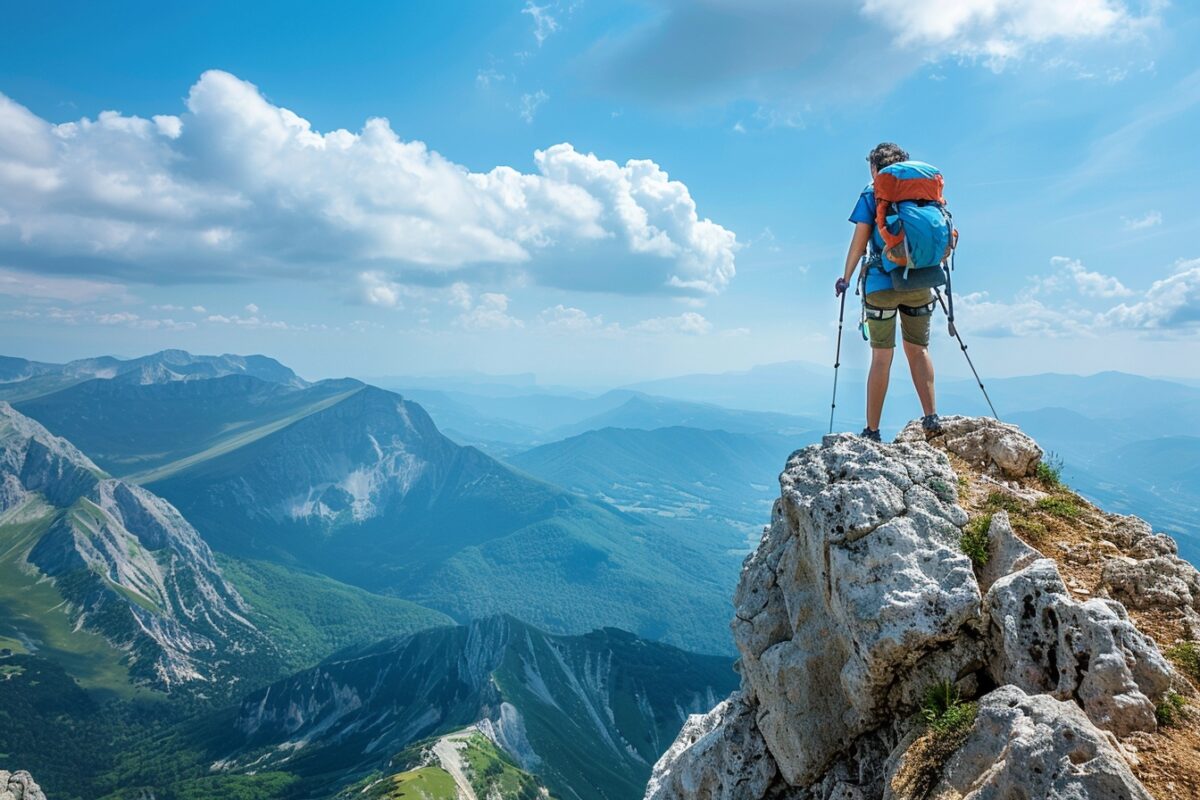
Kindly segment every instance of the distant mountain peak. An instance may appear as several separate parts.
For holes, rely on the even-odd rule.
[[[64,363],[37,362],[11,357],[0,357],[0,385],[4,385],[7,397],[30,397],[61,389],[82,381],[121,379],[142,385],[216,378],[232,375],[248,375],[266,381],[297,389],[311,385],[275,359],[262,355],[195,355],[181,349],[167,349],[136,358],[124,359],[108,356],[80,359]]]
[[[173,688],[185,683],[227,681],[237,669],[229,670],[230,654],[262,651],[269,642],[246,617],[246,602],[223,576],[208,545],[172,505],[143,488],[110,478],[77,448],[0,401],[0,536],[17,536],[35,522],[41,532],[26,541],[18,553],[10,549],[3,557],[21,559],[24,569],[34,568],[54,581],[65,602],[63,610],[77,626],[97,632],[126,654],[133,675],[160,688]]]

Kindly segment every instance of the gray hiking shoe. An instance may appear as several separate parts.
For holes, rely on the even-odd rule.
[[[880,431],[877,429],[873,430],[868,427],[863,429],[864,430],[860,433],[860,437],[876,442],[881,442],[881,438]]]
[[[936,413],[927,415],[922,418],[922,428],[924,432],[931,434],[936,434],[942,432],[942,426],[938,416]]]

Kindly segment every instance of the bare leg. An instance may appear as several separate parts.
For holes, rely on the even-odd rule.
[[[879,429],[884,400],[888,388],[891,366],[895,348],[871,348],[872,358],[867,383],[867,427],[873,430]]]
[[[911,376],[925,416],[936,414],[936,404],[934,384],[934,369],[927,346],[921,346],[905,341],[903,346],[910,368]]]

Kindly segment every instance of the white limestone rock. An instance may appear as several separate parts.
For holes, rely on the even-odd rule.
[[[741,690],[708,716],[692,718],[672,749],[656,766],[647,797],[656,800],[765,800],[875,800],[902,797],[888,780],[913,765],[910,749],[920,736],[918,707],[927,688],[948,679],[968,698],[985,686],[1010,684],[984,697],[975,726],[959,751],[926,778],[939,783],[928,796],[966,800],[1148,798],[1117,752],[1115,735],[1155,728],[1154,705],[1171,684],[1171,671],[1152,641],[1138,632],[1119,603],[1099,598],[1080,604],[1070,596],[1054,563],[1018,539],[1003,511],[993,516],[989,532],[989,560],[977,579],[959,541],[968,515],[956,504],[957,480],[945,452],[928,444],[919,428],[910,426],[894,445],[877,444],[843,434],[792,454],[780,479],[781,493],[759,547],[745,560],[734,600],[733,636],[740,653]],[[1007,487],[1034,470],[1042,450],[1016,428],[990,420],[955,417],[945,420],[944,445]],[[1114,517],[1113,536],[1156,552],[1164,546],[1138,520]],[[746,751],[754,764],[775,763],[775,778],[757,771],[748,779]],[[1200,596],[1185,579],[1167,592],[1174,599]],[[737,748],[728,730],[757,730]]]
[[[1128,608],[1164,612],[1178,616],[1184,627],[1185,635],[1191,639],[1200,638],[1200,572],[1188,562],[1173,554],[1163,554],[1139,559],[1122,556],[1107,559],[1103,564],[1100,585],[1100,593],[1124,603]],[[1144,537],[1138,544],[1143,544],[1159,537]]]
[[[1012,478],[1018,478],[1031,475],[1044,453],[1039,445],[1016,426],[990,418],[949,416],[941,418],[942,431],[935,436],[927,437],[918,420],[910,423],[897,438],[897,442],[915,442],[935,440],[949,450],[986,473]]]
[[[1006,511],[1000,511],[993,514],[988,531],[988,559],[980,570],[979,579],[981,590],[985,592],[1000,578],[1022,569],[1042,557],[1041,553],[1021,540],[1014,532]]]
[[[989,800],[996,798],[1036,798],[1040,800],[1082,800],[1089,799],[1152,800],[1150,795],[1132,774],[1110,734],[1098,730],[1076,704],[1058,700],[1043,694],[1028,695],[1016,686],[1004,686],[986,695],[979,703],[977,718],[967,739],[947,761],[925,797]],[[911,750],[894,759],[886,783],[885,800],[919,800],[906,790],[915,768],[916,753]]]
[[[706,714],[689,716],[676,741],[655,765],[645,796],[645,800],[672,800],[676,798],[703,798],[707,800],[739,800],[762,797],[776,776],[777,768],[755,724],[754,708],[741,693],[736,693]]]
[[[1121,604],[1097,598],[1081,603],[1071,597],[1052,559],[1041,559],[1021,570],[998,580],[988,592],[983,603],[991,621],[992,654],[991,671],[996,683],[1011,683],[1029,692],[1044,692],[1063,700],[1076,699],[1096,725],[1122,736],[1137,730],[1156,730],[1155,704],[1171,685],[1171,669],[1152,640],[1137,631]]]
[[[22,770],[11,772],[0,769],[0,800],[46,800],[46,796],[32,777],[29,772]]]
[[[781,478],[782,497],[759,549],[747,559],[735,599],[734,637],[740,653],[744,687],[758,704],[758,726],[787,783],[798,786],[814,781],[854,740],[901,711],[915,706],[926,686],[943,678],[955,679],[983,664],[981,597],[970,563],[957,544],[967,516],[953,501],[956,478],[944,454],[924,444],[878,445],[853,436],[836,435],[792,455]]]

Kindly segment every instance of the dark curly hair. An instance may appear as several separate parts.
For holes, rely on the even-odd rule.
[[[876,146],[866,157],[871,166],[878,170],[899,162],[909,160],[909,154],[898,145],[890,142],[884,142]]]

